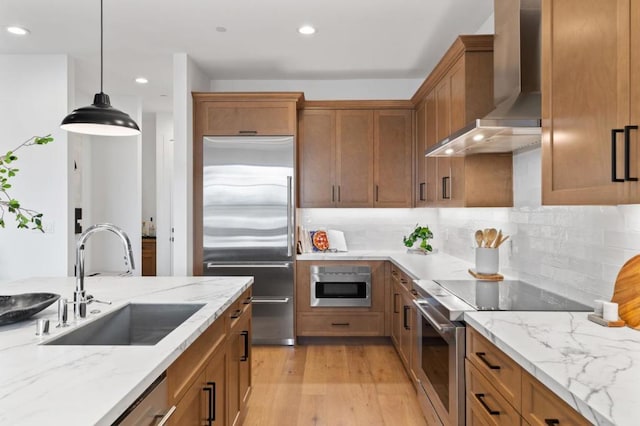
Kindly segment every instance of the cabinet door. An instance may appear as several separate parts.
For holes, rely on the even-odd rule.
[[[621,128],[627,123],[628,107],[628,80],[628,49],[629,19],[625,19],[630,0],[568,0],[562,1],[542,0],[542,126],[543,204],[614,204],[624,200],[625,183],[612,181],[612,129]],[[617,144],[617,169],[613,171],[618,178],[624,178],[622,135]]]
[[[427,128],[427,116],[426,109],[427,102],[425,98],[418,106],[415,113],[415,136],[416,140],[415,161],[416,172],[415,191],[414,198],[416,207],[423,207],[427,206],[426,198],[427,182],[427,160],[424,155],[427,145],[427,138],[426,134]]]
[[[206,423],[208,412],[208,392],[204,391],[205,385],[205,374],[201,373],[184,395],[180,401],[176,405],[176,409],[174,413],[170,418],[168,424],[176,426],[201,426]]]
[[[336,112],[328,110],[305,110],[302,114],[300,130],[299,163],[298,171],[300,178],[300,207],[334,207],[337,199],[337,189],[335,183],[336,176],[335,172],[336,156],[335,146],[336,136]]]
[[[412,329],[414,328],[415,318],[415,311],[412,299],[404,288],[402,293],[402,313],[401,346],[402,350],[403,360],[406,369],[410,374],[411,368],[411,358],[413,343],[411,340],[412,336]]]
[[[251,311],[247,310],[241,316],[230,332],[230,336],[228,348],[228,354],[227,413],[231,424],[234,425],[240,424],[241,414],[243,412],[245,404],[249,394],[251,381],[251,329],[250,325],[251,317]]]
[[[204,111],[204,135],[295,135],[295,118],[296,110],[294,102],[207,102]]]
[[[227,424],[226,418],[227,390],[227,383],[226,376],[228,352],[226,347],[218,350],[208,363],[205,372],[205,383],[204,387],[210,388],[211,392],[207,392],[206,414],[205,419],[210,419],[210,421],[204,423],[210,426],[222,426]]]
[[[436,143],[450,135],[451,131],[451,90],[449,78],[445,77],[435,88],[435,107]],[[437,176],[436,185],[437,203],[446,205],[450,201],[451,185],[451,167],[450,158],[440,157],[437,160]]]
[[[337,128],[336,143],[337,167],[337,199],[339,207],[373,207],[374,191],[373,184],[373,110],[339,110],[336,114],[336,124]]]
[[[412,112],[408,110],[383,110],[374,112],[374,157],[375,161],[374,168],[374,207],[393,207],[398,208],[411,207],[411,187],[412,169],[411,165],[412,137]]]
[[[640,21],[640,3],[636,1],[632,1],[630,5],[630,33],[631,37],[630,50],[630,89],[629,93],[630,107],[630,116],[628,124],[634,126],[640,127]],[[630,129],[630,146],[631,150],[630,159],[630,173],[631,177],[640,177],[640,129]],[[630,198],[629,202],[635,204],[640,203],[640,182],[632,183]]]
[[[435,90],[427,95],[425,103],[426,115],[426,129],[425,127],[426,146],[425,150],[438,142],[437,135],[437,120],[436,99]],[[424,195],[425,201],[428,206],[433,206],[437,199],[437,183],[438,179],[437,172],[437,163],[438,159],[434,157],[427,157],[425,165],[425,176],[426,182],[424,190]],[[424,152],[421,154],[424,156]]]
[[[402,316],[402,301],[399,281],[393,277],[391,279],[392,283],[391,287],[392,293],[392,314],[391,337],[396,349],[400,354],[401,350],[401,344]]]

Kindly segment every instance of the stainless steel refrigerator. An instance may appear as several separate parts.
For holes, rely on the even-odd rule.
[[[273,137],[243,136],[205,137],[203,141],[203,270],[205,275],[222,276],[232,276],[245,275],[254,277],[252,308],[253,344],[294,345],[293,321],[294,315],[294,205],[294,141],[292,136]]]

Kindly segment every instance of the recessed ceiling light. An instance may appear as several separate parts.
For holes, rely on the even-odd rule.
[[[445,150],[445,154],[450,155],[454,153],[454,150],[451,148]]]
[[[144,77],[139,77],[135,79],[135,82],[139,84],[146,84],[148,83],[148,79]]]
[[[11,33],[12,34],[22,36],[27,35],[31,32],[28,29],[16,26],[10,26],[6,28],[7,32]]]
[[[298,32],[301,34],[306,35],[311,35],[315,33],[317,31],[316,30],[313,26],[307,25],[305,25],[298,28]]]
[[[222,33],[226,32],[227,30],[228,29],[222,26],[218,26],[217,28],[216,26],[216,31]]]
[[[473,140],[476,141],[480,141],[484,139],[484,135],[480,134],[476,134],[478,135],[473,136]]]

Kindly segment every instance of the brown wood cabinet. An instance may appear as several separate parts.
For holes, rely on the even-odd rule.
[[[411,178],[412,112],[407,102],[393,101],[386,102],[368,101],[335,101],[331,102],[307,102],[299,120],[300,145],[298,154],[299,164],[300,207],[411,207]]]
[[[385,263],[381,261],[296,261],[296,336],[384,336],[389,334],[386,318],[386,309],[387,303],[386,296],[389,292],[385,278]],[[310,273],[311,266],[320,264],[324,266],[337,265],[366,265],[371,267],[371,307],[312,307],[310,300],[310,290],[311,286]]]
[[[640,6],[637,1],[621,0],[571,0],[559,2],[543,0],[542,7],[542,201],[545,205],[638,203],[640,199],[640,183],[629,179],[639,177],[640,167],[640,137],[637,129],[630,127],[640,125],[640,58]],[[625,139],[629,152],[625,154]]]
[[[512,171],[512,154],[487,154],[464,157],[423,157],[427,149],[474,120],[485,115],[493,109],[493,36],[461,36],[454,43],[411,100],[416,104],[416,206],[460,207],[513,206]]]
[[[466,381],[466,420],[468,425],[536,425],[545,426],[550,424],[587,425],[592,424],[536,379],[525,371],[514,361],[473,328],[466,327],[467,338],[465,367]]]
[[[142,238],[142,251],[141,255],[142,261],[142,276],[156,276],[156,238],[144,237],[146,238]]]
[[[248,93],[193,93],[193,241],[193,275],[202,275],[203,261],[203,138],[207,136],[238,136],[289,135],[297,136],[297,110],[305,99],[301,92]]]
[[[390,263],[391,298],[393,303],[391,331],[392,329],[392,340],[409,376],[415,385],[418,381],[413,371],[412,365],[413,359],[417,351],[416,344],[417,337],[416,312],[413,302],[415,295],[412,291],[412,278],[402,271],[392,263]]]
[[[251,289],[249,289],[226,310],[167,370],[167,377],[169,392],[169,403],[177,407],[168,424],[183,426],[208,424],[229,426],[241,423],[245,406],[251,387],[250,345],[251,331]]]

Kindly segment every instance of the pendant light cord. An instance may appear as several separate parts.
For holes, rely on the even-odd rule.
[[[101,67],[100,74],[100,93],[103,93],[103,0],[100,0],[100,69]]]

